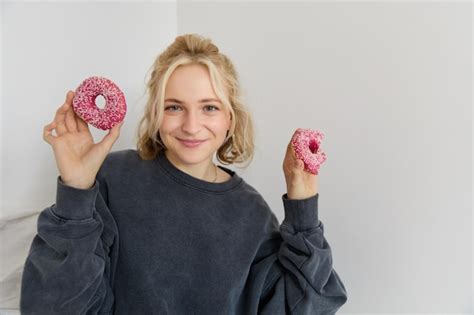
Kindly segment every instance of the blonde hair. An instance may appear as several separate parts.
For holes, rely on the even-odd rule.
[[[177,67],[182,65],[199,64],[206,66],[209,72],[213,88],[217,96],[230,111],[231,115],[231,126],[223,144],[217,151],[216,157],[221,164],[248,163],[244,167],[248,166],[253,159],[254,151],[254,135],[253,118],[241,98],[241,91],[237,72],[229,58],[220,52],[218,48],[209,39],[196,34],[186,34],[176,37],[174,42],[169,46],[156,59],[151,68],[152,72],[147,84],[148,98],[143,116],[139,123],[137,131],[137,151],[141,158],[147,160],[154,159],[160,151],[166,149],[160,138],[159,131],[164,113],[164,101],[166,85],[170,76]]]

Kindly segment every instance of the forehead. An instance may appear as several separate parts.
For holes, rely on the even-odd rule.
[[[193,101],[206,98],[218,98],[213,88],[209,72],[206,66],[192,64],[194,65],[185,65],[177,67],[170,76],[165,89],[165,97],[174,98],[186,101]]]

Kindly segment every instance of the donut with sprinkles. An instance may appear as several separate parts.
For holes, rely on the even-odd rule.
[[[73,109],[76,114],[88,123],[99,129],[108,130],[124,120],[127,109],[126,102],[124,94],[114,82],[104,77],[98,76],[93,76],[84,80],[76,89],[73,101]],[[100,95],[102,95],[106,101],[104,108],[100,108],[96,105],[95,100]]]
[[[321,148],[321,142],[324,138],[324,134],[317,130],[298,128],[292,140],[292,145],[295,152],[296,157],[304,162],[304,170],[314,175],[318,174],[321,164],[327,160],[327,157],[325,153]]]

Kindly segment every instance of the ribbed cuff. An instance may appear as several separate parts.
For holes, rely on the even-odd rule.
[[[58,216],[64,219],[71,220],[80,220],[94,217],[93,216],[93,212],[97,195],[99,191],[99,184],[96,178],[94,185],[89,189],[81,189],[66,185],[61,179],[59,175],[57,178],[57,188],[56,203],[51,210]]]
[[[319,192],[315,195],[305,199],[288,199],[287,193],[281,196],[284,204],[285,217],[282,224],[292,226],[295,231],[303,231],[318,227],[320,223],[318,217],[318,204]]]

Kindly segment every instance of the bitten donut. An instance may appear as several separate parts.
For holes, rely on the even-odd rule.
[[[296,157],[304,162],[304,170],[313,174],[317,175],[319,171],[320,165],[326,161],[327,159],[325,152],[322,151],[320,144],[324,137],[324,134],[320,131],[309,129],[298,128],[293,138],[292,143],[296,156]]]
[[[110,129],[122,121],[126,114],[127,108],[124,94],[116,84],[110,80],[106,78],[98,76],[93,76],[84,80],[75,91],[75,95],[73,101],[73,109],[75,113],[85,121],[97,128],[104,130]],[[103,109],[97,107],[95,101],[99,94],[105,97],[106,103]]]

